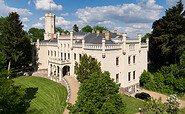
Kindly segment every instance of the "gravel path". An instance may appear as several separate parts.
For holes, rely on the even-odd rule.
[[[144,92],[150,94],[150,96],[154,98],[155,99],[159,99],[161,97],[163,103],[167,101],[166,100],[168,96],[167,96],[163,94],[151,91],[143,89],[144,90],[142,90],[138,93]],[[184,108],[185,106],[185,101],[181,100],[180,99],[180,104],[181,102],[180,108]],[[134,97],[135,95],[136,94],[131,95]]]
[[[69,76],[64,76],[64,77],[68,83],[70,88],[70,91],[71,95],[70,93],[69,103],[75,104],[75,102],[77,99],[77,93],[79,89],[80,85],[77,80],[76,81],[73,77]],[[69,112],[69,110],[67,110],[67,105],[66,107],[63,114],[68,114]]]

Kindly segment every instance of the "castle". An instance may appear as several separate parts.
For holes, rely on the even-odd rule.
[[[74,72],[75,70],[75,62],[79,62],[81,55],[85,54],[89,55],[96,59],[101,63],[101,67],[102,71],[110,71],[110,76],[114,79],[116,83],[121,83],[120,91],[125,93],[134,93],[139,86],[139,77],[144,70],[147,70],[147,63],[149,42],[147,38],[146,43],[141,43],[141,34],[139,34],[137,39],[128,38],[126,33],[122,33],[118,34],[116,29],[114,32],[104,31],[101,34],[100,31],[92,31],[91,33],[85,32],[70,32],[70,34],[64,35],[65,34],[55,33],[55,14],[45,14],[45,27],[44,40],[35,42],[35,46],[37,51],[35,51],[35,56],[37,56],[36,63],[38,70],[47,70],[48,76],[49,77],[56,82],[61,80],[65,75],[69,75],[75,78],[76,76]]]

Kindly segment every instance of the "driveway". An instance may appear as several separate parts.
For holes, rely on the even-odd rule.
[[[78,97],[77,93],[79,89],[80,85],[77,80],[70,76],[64,76],[64,77],[68,83],[70,88],[70,97],[68,102],[74,104],[75,104],[76,99],[77,101],[77,95]],[[67,110],[67,105],[66,107],[63,114],[68,114],[69,112],[69,110]]]
[[[143,89],[140,91],[139,92],[139,93],[144,92],[150,94],[150,96],[154,98],[155,99],[159,99],[161,96],[161,99],[163,103],[168,101],[166,101],[166,100],[168,96],[167,96],[163,94],[151,91]],[[184,108],[185,106],[185,101],[181,100],[180,99],[181,106],[180,104],[180,108]],[[135,95],[136,94],[131,95],[134,97]]]

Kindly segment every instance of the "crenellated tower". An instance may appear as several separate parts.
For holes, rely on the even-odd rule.
[[[55,29],[55,14],[48,13],[50,14],[46,13],[45,16],[45,29],[44,40],[48,40],[51,39],[56,38]]]

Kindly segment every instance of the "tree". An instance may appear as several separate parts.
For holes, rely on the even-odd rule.
[[[91,74],[97,72],[99,74],[101,73],[101,69],[100,64],[101,66],[100,62],[99,62],[95,59],[90,56],[88,58],[87,54],[84,54],[80,59],[80,63],[77,63],[76,61],[75,66],[75,74],[77,74],[77,80],[82,83],[83,83],[84,80],[88,79]]]
[[[94,32],[95,31],[99,30],[100,32],[101,34],[103,30],[107,31],[109,30],[105,27],[102,27],[97,25],[93,27]]]
[[[61,32],[59,33],[65,32],[63,31],[65,30],[60,27],[56,27],[55,30],[55,32]]]
[[[147,114],[165,114],[167,109],[167,106],[163,103],[161,102],[161,98],[160,98],[157,100],[152,98],[148,101],[147,101],[143,110],[144,112],[144,114],[146,113]]]
[[[10,70],[11,64],[14,68],[22,66],[24,64],[29,61],[30,57],[29,57],[31,54],[31,44],[29,39],[27,39],[27,38],[23,29],[22,30],[23,26],[22,23],[19,19],[19,15],[15,12],[11,12],[13,13],[9,13],[9,15],[6,19],[3,24],[2,34],[2,38],[0,40],[0,49],[4,55],[4,56],[8,63],[8,70]],[[29,58],[27,58],[28,56]]]
[[[2,33],[3,26],[4,20],[5,22],[6,17],[2,17],[1,15],[0,20],[0,33]]]
[[[79,32],[78,26],[75,24],[73,27],[73,31],[78,32]]]
[[[151,36],[151,33],[146,33],[145,36],[144,36],[141,38],[141,42],[147,43],[146,42],[147,37],[149,40]]]
[[[80,30],[83,32],[92,32],[93,29],[92,28],[90,25],[87,25]]]
[[[109,113],[114,114],[112,113],[122,114],[126,113],[126,106],[122,99],[121,95],[119,93],[119,87],[120,85],[115,83],[113,79],[110,78],[110,76],[109,72],[105,71],[105,72],[100,74],[94,73],[90,75],[89,79],[85,80],[84,81],[81,85],[78,92],[78,95],[76,103],[73,105],[69,104],[68,107],[71,113],[80,113],[85,114],[85,113],[89,114],[93,114],[98,113],[96,114],[106,113],[104,114]]]
[[[162,19],[157,20],[154,22],[152,27],[153,29],[152,34],[150,38],[150,45],[149,56],[152,61],[157,65],[163,65],[164,63],[168,63],[172,64],[177,63],[179,62],[180,56],[182,52],[185,48],[185,17],[184,19],[185,13],[183,8],[182,0],[180,0],[175,7],[174,5],[173,7],[166,10],[166,15],[161,18]]]
[[[6,78],[2,77],[0,77],[0,113],[5,114],[21,113],[25,113],[27,109],[29,106],[30,100],[26,99],[25,100],[26,91],[23,89],[19,87],[14,86],[12,80],[7,80]]]
[[[35,42],[37,41],[38,38],[40,41],[44,40],[44,34],[45,30],[44,29],[40,29],[32,27],[32,29],[31,27],[28,31],[29,35],[34,43]]]

